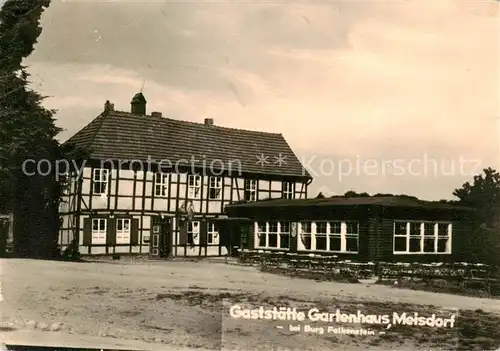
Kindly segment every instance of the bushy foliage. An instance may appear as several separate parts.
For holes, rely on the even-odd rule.
[[[468,182],[464,183],[462,187],[455,190],[453,194],[459,198],[458,204],[470,207],[475,208],[477,211],[474,217],[474,225],[465,242],[465,257],[469,260],[493,265],[500,266],[500,174],[495,170],[491,168],[483,169],[483,174],[476,175],[473,179],[472,183]]]

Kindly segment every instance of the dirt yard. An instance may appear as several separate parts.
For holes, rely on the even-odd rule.
[[[0,304],[2,319],[1,335],[10,341],[9,335],[39,335],[62,343],[67,339],[94,341],[94,347],[103,347],[104,343],[155,350],[203,349],[208,350],[352,350],[428,349],[432,348],[492,350],[500,347],[500,301],[393,288],[388,286],[318,282],[262,273],[251,267],[244,267],[211,262],[111,262],[71,263],[9,259],[0,261],[3,300]],[[366,315],[388,315],[417,312],[421,316],[430,317],[433,313],[444,318],[456,314],[456,324],[449,328],[423,326],[354,324],[318,321],[250,320],[230,317],[229,308],[238,304],[248,309],[283,307],[306,312],[313,308],[331,313],[338,309],[343,313],[351,314],[359,311]],[[300,331],[290,330],[290,326],[300,327]],[[353,333],[370,334],[375,335],[353,335]]]

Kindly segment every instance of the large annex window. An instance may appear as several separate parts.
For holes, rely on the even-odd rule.
[[[220,177],[210,177],[209,180],[209,199],[220,199],[221,197],[222,183],[222,178]]]
[[[131,231],[131,220],[129,219],[118,218],[116,222],[116,243],[119,244],[128,244],[130,243]]]
[[[359,227],[358,222],[352,221],[304,221],[299,224],[299,233],[298,250],[312,251],[348,253],[357,253],[359,244]]]
[[[452,223],[436,222],[406,221],[394,221],[394,254],[451,254]]]
[[[96,218],[92,219],[92,243],[93,245],[104,244],[106,243],[107,221],[105,218]]]
[[[188,198],[193,199],[199,199],[201,196],[201,176],[197,175],[189,175],[188,178]]]
[[[218,245],[219,243],[219,234],[214,223],[207,223],[208,226],[207,231],[207,244],[210,245]]]
[[[169,174],[167,173],[156,173],[155,176],[155,196],[158,197],[163,197],[167,196],[167,192],[169,181]]]
[[[256,236],[255,240],[256,248],[265,249],[289,249],[290,243],[290,223],[285,221],[270,221],[268,222],[259,222],[255,224],[256,228],[255,229]]]
[[[96,195],[106,194],[108,181],[109,170],[105,169],[94,169],[93,172],[93,179],[92,177],[93,185],[93,194]]]
[[[283,182],[282,185],[282,198],[287,199],[293,199],[294,197],[294,191],[293,187],[294,183],[292,182]]]
[[[244,189],[244,200],[247,201],[256,201],[257,199],[257,181],[252,179],[247,179],[245,180]]]

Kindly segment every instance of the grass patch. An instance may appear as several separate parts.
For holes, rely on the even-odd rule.
[[[404,303],[391,303],[363,301],[346,301],[334,299],[320,299],[312,300],[294,299],[283,295],[275,296],[260,294],[247,294],[222,292],[211,294],[200,291],[182,291],[182,292],[158,294],[153,298],[157,301],[168,299],[186,306],[200,306],[205,309],[220,313],[223,299],[227,299],[232,305],[237,303],[250,308],[257,308],[261,306],[266,308],[281,307],[288,307],[307,312],[310,308],[314,307],[326,312],[333,313],[338,309],[343,313],[354,314],[359,310],[366,315],[388,315],[392,318],[394,312],[400,314],[405,312],[411,315],[416,312],[421,316],[429,317],[434,314],[439,317],[449,318],[451,314],[456,314],[456,322],[454,328],[441,328],[422,326],[395,325],[386,331],[386,325],[356,325],[342,324],[337,326],[369,329],[376,332],[375,336],[362,337],[354,335],[339,335],[329,334],[310,336],[311,337],[322,337],[326,341],[337,345],[352,346],[356,342],[361,349],[377,346],[405,348],[406,345],[417,345],[421,349],[487,350],[491,350],[500,347],[500,316],[493,314],[487,313],[479,309],[474,311],[462,310],[454,310],[432,306],[415,305]],[[243,325],[231,332],[240,335],[251,335]],[[248,323],[267,323],[267,321],[254,321]],[[386,334],[379,334],[382,330]],[[229,311],[224,312],[227,316]]]

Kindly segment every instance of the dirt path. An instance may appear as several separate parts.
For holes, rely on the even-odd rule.
[[[267,349],[277,341],[285,349],[301,348],[308,349],[312,342],[316,350],[331,349],[333,343],[342,341],[338,338],[310,336],[306,338],[292,337],[283,331],[278,332],[267,324],[244,323],[230,318],[225,312],[222,302],[229,303],[242,302],[256,304],[289,304],[304,307],[309,303],[321,301],[330,308],[341,305],[347,308],[358,308],[385,303],[435,306],[434,310],[474,310],[478,309],[500,315],[499,300],[485,299],[391,288],[387,286],[317,282],[261,273],[252,268],[205,262],[143,262],[71,263],[11,259],[0,261],[0,270],[4,300],[2,304],[2,323],[16,330],[43,330],[72,335],[84,335],[114,338],[118,340],[138,340],[169,348],[202,347],[209,349],[259,349]],[[255,339],[255,332],[268,337],[262,346],[247,344]],[[344,339],[343,349],[350,344],[356,349],[362,345],[351,342],[346,344]],[[370,350],[378,347],[375,341],[370,346]],[[382,350],[388,344],[381,344]]]

